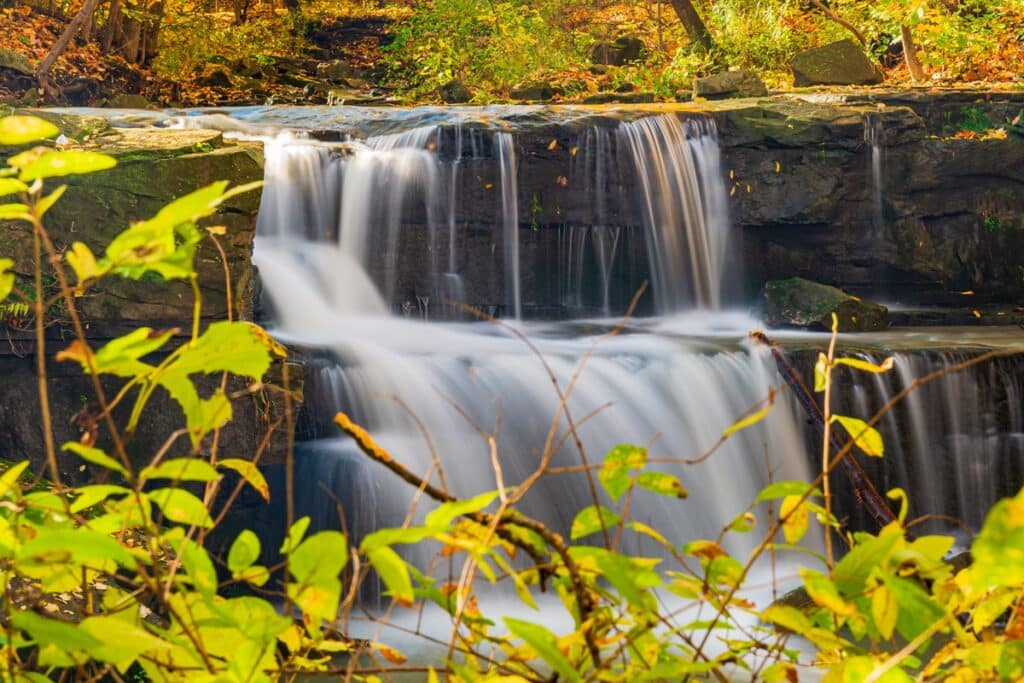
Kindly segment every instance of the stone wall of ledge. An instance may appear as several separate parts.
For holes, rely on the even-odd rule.
[[[229,180],[233,186],[263,179],[262,148],[256,143],[228,143],[219,132],[108,128],[102,119],[34,111],[53,120],[68,135],[84,147],[116,156],[118,167],[92,175],[49,180],[48,187],[67,182],[67,192],[46,216],[46,226],[59,250],[81,240],[97,254],[131,221],[148,218],[173,199],[218,180]],[[41,472],[44,452],[36,376],[32,317],[6,313],[0,320],[0,456],[6,460],[30,459],[36,471]],[[192,290],[187,282],[133,281],[110,278],[77,300],[93,348],[136,327],[190,330],[193,302]],[[227,256],[228,279],[219,251],[210,240],[202,241],[197,259],[204,322],[226,319],[229,302],[235,318],[253,319],[253,268],[251,257],[259,190],[231,198],[208,224],[225,226],[227,232],[218,239]],[[47,360],[51,409],[57,444],[76,438],[98,412],[90,382],[75,364],[56,362],[53,354],[67,346],[74,333],[59,303],[50,309],[54,318],[47,329]],[[258,395],[234,401],[234,419],[220,437],[220,457],[252,458],[277,415],[280,396]],[[159,389],[143,417],[144,426],[127,444],[131,456],[147,462],[168,436],[185,424],[180,407]],[[0,256],[14,259],[18,288],[30,292],[33,271],[31,227],[25,223],[0,223]],[[69,481],[87,478],[79,459],[63,455],[59,461]],[[282,457],[284,444],[283,436],[272,439],[261,460],[268,463]],[[204,396],[220,384],[220,374],[197,378]],[[57,292],[52,273],[47,265],[44,271],[51,295]],[[109,397],[118,392],[120,381],[103,381]],[[172,452],[186,452],[187,438],[181,438]],[[245,388],[238,381],[229,384],[228,393]],[[126,423],[127,409],[115,415],[119,424]],[[108,445],[100,428],[100,446]]]

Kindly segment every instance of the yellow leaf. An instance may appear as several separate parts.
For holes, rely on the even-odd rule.
[[[829,379],[828,364],[828,360],[824,353],[819,353],[814,370],[814,388],[815,392],[821,392],[825,390],[828,384]]]
[[[558,143],[557,139],[553,139],[549,144],[547,148],[549,151],[553,151],[557,149],[558,147]]]
[[[830,422],[839,422],[854,440],[856,445],[867,455],[873,457],[882,457],[884,453],[884,442],[879,432],[860,419],[838,415],[834,415],[830,418]]]
[[[737,432],[745,428],[753,425],[763,420],[770,412],[774,403],[774,390],[770,390],[769,396],[765,407],[735,422],[723,432],[723,438],[728,437]]]
[[[401,664],[407,662],[407,657],[399,651],[385,645],[378,643],[374,643],[374,647],[381,655],[386,660],[394,664]]]
[[[869,362],[854,358],[842,358],[835,361],[835,365],[845,365],[863,371],[875,373],[882,373],[891,370],[894,364],[894,357],[890,356],[883,361],[883,363],[876,365]]]
[[[892,637],[898,614],[898,604],[891,592],[884,584],[880,584],[872,595],[871,605],[872,617],[880,635],[887,640]]]
[[[780,517],[783,521],[783,534],[788,544],[795,544],[805,535],[809,526],[809,510],[806,501],[800,495],[790,495],[783,499],[780,508]]]
[[[975,318],[979,318],[979,320],[982,316],[982,315],[980,311],[976,309],[972,309],[972,314],[973,314]]]
[[[775,172],[780,174],[781,170],[781,164],[778,160],[775,163]]]

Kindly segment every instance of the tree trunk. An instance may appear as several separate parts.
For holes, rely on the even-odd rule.
[[[900,29],[905,61],[911,76],[914,82],[921,82],[926,80],[926,75],[918,56],[916,44],[914,42],[910,28],[905,24],[901,24]]]
[[[119,31],[122,16],[121,11],[121,0],[111,0],[107,22],[105,26],[101,46],[103,54],[109,54]]]
[[[699,45],[706,51],[711,51],[714,47],[714,41],[704,22],[698,13],[691,0],[670,0],[671,5],[682,23],[691,41]]]
[[[137,18],[127,18],[125,30],[125,41],[121,48],[121,53],[125,60],[132,64],[137,62],[141,32],[141,21]]]
[[[55,62],[66,49],[69,43],[79,31],[87,18],[93,15],[100,0],[86,0],[85,4],[74,18],[37,68],[36,77],[40,88],[47,97],[55,97],[57,93],[49,83],[49,75]]]

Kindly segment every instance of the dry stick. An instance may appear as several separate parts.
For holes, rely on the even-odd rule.
[[[831,423],[831,402],[832,372],[838,333],[838,318],[833,314],[833,325],[827,353],[823,402],[822,423],[822,476],[823,498],[827,526],[825,536],[826,565],[830,579],[834,563],[832,540],[832,532],[830,528],[832,517],[831,478],[828,473],[828,466],[830,449]]]
[[[497,521],[499,525],[517,525],[533,531],[543,538],[560,556],[570,577],[579,603],[580,621],[585,622],[589,617],[594,607],[584,585],[579,569],[569,552],[568,548],[561,536],[550,530],[544,525],[513,510],[508,510],[495,521],[495,516],[480,511],[466,516],[481,525],[488,526]],[[438,489],[411,472],[398,462],[370,436],[366,430],[352,422],[345,413],[338,413],[334,421],[340,429],[354,440],[364,454],[387,468],[406,482],[423,490],[429,496],[442,503],[457,502],[456,498]],[[505,540],[520,548],[530,556],[539,567],[543,566],[546,562],[533,547],[501,527],[495,531]],[[600,651],[589,628],[584,635],[596,667],[600,661]]]
[[[45,451],[51,477],[55,487],[59,490],[62,488],[52,431],[52,418],[49,401],[45,352],[44,310],[42,272],[42,251],[41,224],[37,218],[34,222],[33,240],[34,260],[35,308],[36,358],[38,389],[40,402]]]
[[[729,591],[722,602],[722,606],[711,620],[697,654],[701,654],[715,628],[723,616],[723,610],[727,608],[746,579],[758,558],[770,544],[788,520],[813,493],[815,487],[820,485],[822,478],[828,475],[853,452],[855,441],[850,440],[842,447],[829,464],[826,471],[818,475],[805,492],[801,494],[790,512],[784,515],[780,514],[779,518],[768,530],[748,559],[734,585]],[[945,376],[1000,357],[1018,355],[1022,352],[1018,349],[996,349],[959,363],[935,371],[912,381],[882,406],[865,424],[869,427],[873,427],[891,410],[910,394],[926,384]]]

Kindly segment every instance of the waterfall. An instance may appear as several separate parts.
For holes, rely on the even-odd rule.
[[[864,118],[864,142],[870,146],[871,207],[871,221],[876,236],[881,236],[884,225],[883,200],[883,165],[884,123],[881,116],[866,114]]]
[[[695,307],[717,310],[722,306],[729,229],[727,199],[722,174],[715,124],[710,120],[692,120],[684,123],[674,114],[649,117],[623,124],[619,130],[631,153],[637,174],[636,190],[641,196],[655,301],[659,311],[670,312]]]
[[[518,183],[517,178],[518,168],[513,137],[510,133],[500,132],[495,134],[495,138],[501,181],[501,206],[503,221],[503,234],[505,261],[506,297],[510,296],[509,304],[516,320],[522,317],[519,241]]]

